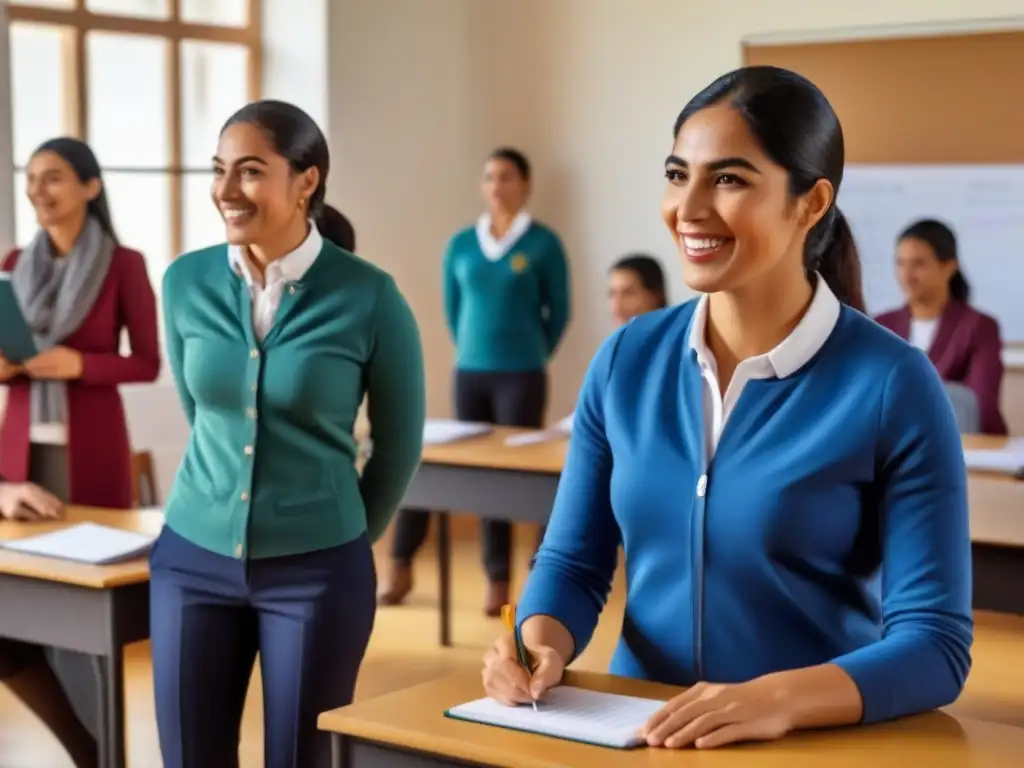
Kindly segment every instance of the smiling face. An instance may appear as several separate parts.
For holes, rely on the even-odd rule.
[[[98,178],[83,183],[68,162],[55,152],[41,150],[30,159],[27,169],[27,196],[35,211],[37,222],[41,227],[46,228],[84,219],[89,202],[97,197],[101,190],[101,183]]]
[[[492,214],[500,212],[514,214],[523,208],[529,195],[530,185],[522,176],[514,163],[504,158],[489,158],[485,164],[482,191],[487,208]]]
[[[940,261],[931,245],[924,241],[915,237],[905,237],[898,242],[896,250],[896,269],[898,282],[906,300],[912,303],[943,303],[948,298],[950,281],[958,268],[956,260]]]
[[[237,245],[254,245],[270,248],[274,244],[294,239],[294,232],[305,231],[308,216],[308,202],[318,184],[319,174],[315,167],[296,174],[287,159],[277,152],[263,129],[248,123],[235,123],[226,128],[220,138],[216,155],[213,159],[214,179],[211,190],[212,199],[225,222],[227,242]]]
[[[697,111],[682,125],[665,166],[668,185],[663,202],[663,218],[672,234],[683,260],[683,276],[690,289],[705,293],[737,290],[749,285],[791,278],[798,273],[803,280],[803,245],[808,231],[827,210],[832,198],[832,186],[822,178],[808,194],[793,199],[789,191],[789,173],[771,160],[758,145],[741,115],[725,102]]]
[[[655,293],[645,288],[641,279],[637,272],[631,269],[615,269],[610,272],[608,282],[608,293],[609,305],[612,317],[616,325],[622,325],[634,317],[655,310],[661,306],[660,297]]]

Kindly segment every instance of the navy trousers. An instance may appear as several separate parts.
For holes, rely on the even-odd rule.
[[[342,546],[306,554],[250,561],[231,559],[202,549],[165,527],[151,553],[151,640],[159,742],[165,768],[237,768],[241,718],[255,658],[259,654],[263,693],[266,768],[329,768],[329,739],[316,729],[316,720],[320,712],[352,703],[357,674],[372,630],[375,612],[376,576],[370,543],[365,536]]]

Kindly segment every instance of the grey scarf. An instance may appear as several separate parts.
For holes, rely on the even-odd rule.
[[[65,258],[55,258],[49,236],[41,229],[21,253],[12,274],[12,284],[22,312],[40,351],[60,345],[79,328],[94,306],[109,270],[116,243],[93,217],[89,217],[73,247]],[[66,423],[66,382],[59,380],[38,380],[32,382],[31,401],[32,424]]]

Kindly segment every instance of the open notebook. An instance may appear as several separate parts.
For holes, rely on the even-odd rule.
[[[95,565],[109,565],[138,558],[147,554],[156,537],[90,523],[82,523],[53,532],[0,543],[3,548],[14,551]]]
[[[453,707],[445,712],[445,717],[528,732],[600,746],[623,749],[634,748],[644,743],[638,732],[651,716],[665,705],[664,701],[597,692],[569,686],[559,686],[546,693],[536,712],[530,705],[508,707],[488,697]]]

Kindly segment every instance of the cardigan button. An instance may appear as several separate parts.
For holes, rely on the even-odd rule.
[[[242,558],[244,550],[243,546],[240,542],[235,549],[235,554],[236,558]]]
[[[702,474],[699,479],[697,485],[696,490],[697,496],[701,498],[705,496],[707,487],[707,474]]]
[[[253,348],[250,352],[250,357],[256,360],[259,356],[259,350],[255,348]]]

